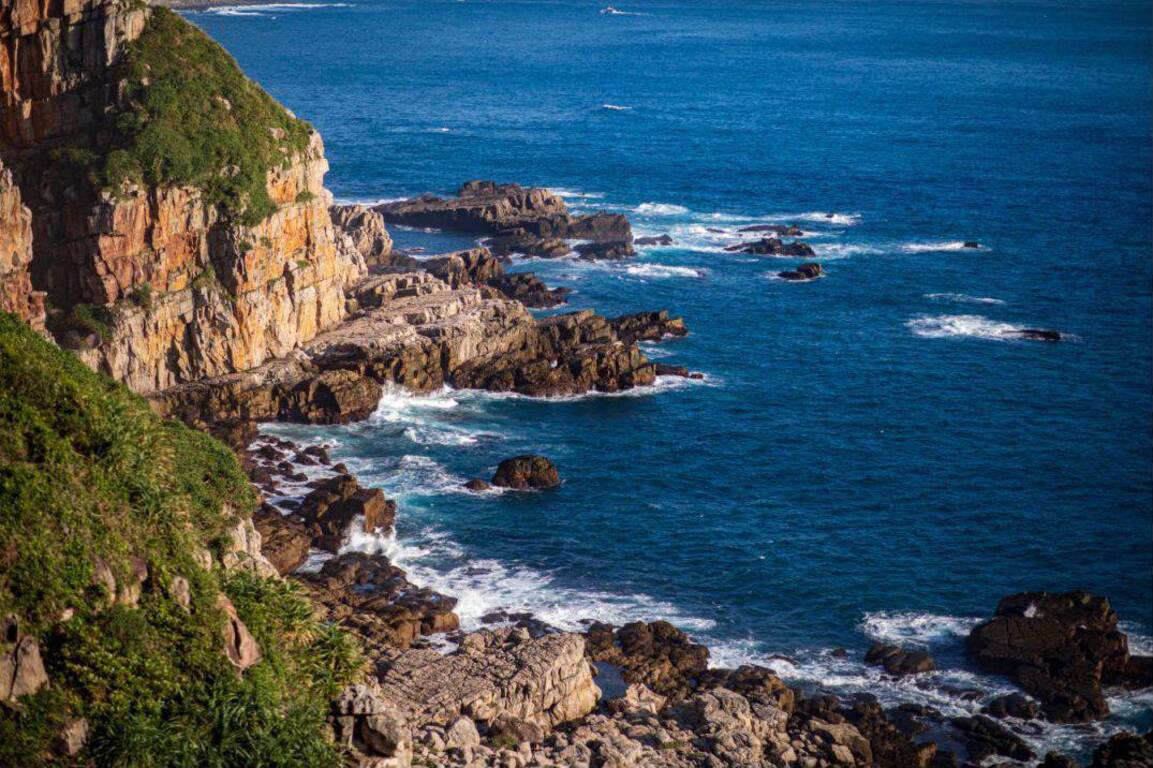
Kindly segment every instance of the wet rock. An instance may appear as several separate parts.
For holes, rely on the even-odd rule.
[[[805,234],[800,228],[795,225],[788,225],[771,224],[767,225],[755,225],[740,228],[738,231],[744,233],[771,233],[779,237],[801,237]]]
[[[1144,683],[1137,671],[1144,667],[1130,656],[1126,636],[1117,629],[1119,619],[1107,599],[1080,592],[1057,594],[1034,592],[1013,595],[1000,601],[994,618],[975,627],[967,639],[967,651],[972,660],[986,670],[1011,676],[1026,692],[1037,698],[1046,717],[1058,722],[1083,722],[1108,716],[1109,709],[1102,692],[1102,684],[1139,686]]]
[[[930,713],[924,708],[916,707],[911,711],[887,713],[871,695],[857,695],[849,707],[840,710],[847,722],[851,723],[868,741],[873,765],[877,768],[926,768],[932,764],[938,752],[936,744],[919,742],[914,739],[930,728],[922,719]]]
[[[322,424],[338,424],[361,420],[371,415],[379,404],[383,391],[379,383],[357,372],[348,370],[333,370],[320,373],[301,382],[281,396],[278,420]]]
[[[541,238],[525,233],[500,235],[489,238],[484,241],[487,246],[496,256],[504,258],[516,254],[541,258],[562,258],[573,252],[567,241],[560,238]]]
[[[634,241],[635,245],[648,246],[669,246],[674,244],[674,239],[668,234],[662,234],[657,236],[638,237]]]
[[[930,671],[935,668],[934,660],[927,652],[919,651],[908,651],[898,646],[879,643],[873,644],[865,656],[865,662],[872,665],[881,666],[890,674],[896,676],[902,676]]]
[[[1024,741],[1010,731],[989,718],[980,715],[972,717],[964,717],[954,718],[949,721],[960,735],[967,749],[970,761],[980,763],[991,756],[999,756],[1022,761],[1032,759],[1034,754]]]
[[[992,716],[1000,719],[1008,717],[1023,719],[1031,719],[1036,718],[1040,710],[1035,702],[1018,693],[1014,693],[997,697],[991,701],[982,711]]]
[[[482,492],[488,490],[492,487],[488,482],[478,478],[474,478],[464,483],[464,487],[469,490],[475,492]]]
[[[683,699],[696,687],[699,677],[707,670],[709,652],[705,646],[692,642],[685,633],[664,620],[650,623],[634,622],[615,630],[609,624],[593,623],[586,634],[589,658],[598,662],[607,662],[619,666],[626,682],[643,684],[674,701]]]
[[[329,453],[325,447],[318,445],[314,445],[304,448],[301,452],[302,454],[310,456],[316,459],[319,463],[327,465],[331,463]]]
[[[314,536],[313,545],[335,552],[338,548],[350,525],[358,518],[363,518],[363,529],[367,532],[377,531],[386,532],[391,531],[396,513],[396,502],[385,498],[381,490],[362,488],[352,475],[339,475],[319,482],[314,490],[304,497],[297,512]]]
[[[573,248],[582,258],[592,260],[613,260],[627,258],[635,255],[635,249],[632,243],[624,241],[598,242],[579,243]]]
[[[825,274],[820,264],[814,263],[806,263],[800,265],[794,270],[778,272],[777,276],[787,281],[797,282],[813,280],[823,276]]]
[[[459,625],[459,619],[453,611],[457,600],[409,582],[405,571],[393,565],[384,556],[354,552],[343,554],[325,562],[319,572],[298,574],[298,578],[309,590],[314,600],[324,606],[330,619],[341,622],[361,636],[369,649],[394,648],[408,648],[418,637],[455,630]]]
[[[757,255],[788,256],[806,258],[815,256],[815,252],[809,244],[799,241],[794,241],[790,243],[785,243],[778,238],[770,237],[726,247],[726,251]]]
[[[1143,736],[1139,736],[1124,732],[1114,735],[1094,752],[1091,768],[1146,768],[1153,765],[1153,730]]]
[[[1024,329],[1009,331],[1007,335],[1026,340],[1049,342],[1063,341],[1064,337],[1061,332],[1055,330],[1045,329],[1028,328]]]
[[[965,241],[962,246],[967,249],[978,249],[982,246],[976,241]]]
[[[520,490],[553,488],[560,484],[559,473],[551,461],[544,457],[533,455],[522,455],[502,461],[492,479],[492,485]]]
[[[1075,761],[1068,757],[1059,753],[1051,751],[1047,753],[1044,759],[1038,766],[1038,768],[1080,768],[1079,764]]]
[[[220,594],[217,599],[217,607],[225,614],[225,623],[222,630],[224,641],[224,654],[237,670],[242,673],[262,660],[262,652],[257,642],[237,613],[235,608],[226,595]]]
[[[549,308],[562,305],[567,303],[567,297],[571,291],[565,287],[550,288],[534,274],[530,273],[519,272],[504,275],[488,281],[488,285],[496,289],[510,299],[519,301],[527,307],[538,308]]]
[[[648,341],[659,341],[671,337],[683,337],[689,333],[683,318],[671,317],[667,310],[658,310],[618,316],[609,321],[612,328],[618,338],[625,342]]]

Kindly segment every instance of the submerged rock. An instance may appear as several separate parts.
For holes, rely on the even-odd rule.
[[[795,270],[779,272],[777,276],[785,280],[797,282],[814,280],[824,275],[821,265],[816,263],[807,263],[799,265]]]
[[[1007,335],[1027,340],[1050,342],[1056,342],[1064,339],[1063,334],[1058,331],[1046,329],[1027,328],[1019,330],[1009,331]]]
[[[522,455],[502,461],[492,479],[492,484],[496,486],[522,490],[551,488],[560,485],[559,473],[550,460],[542,456],[530,455]]]
[[[780,237],[801,237],[805,234],[800,228],[795,225],[788,225],[771,224],[767,225],[757,225],[742,227],[738,231],[742,233],[758,233],[765,232],[772,233]]]
[[[936,667],[931,655],[923,651],[908,651],[898,646],[879,643],[873,644],[865,656],[865,662],[872,665],[881,666],[891,675],[900,676],[930,671]]]
[[[639,237],[634,240],[634,244],[642,246],[666,246],[673,245],[675,241],[669,234],[663,234],[656,236],[651,236]]]
[[[778,238],[772,237],[726,247],[725,251],[759,255],[806,257],[814,257],[815,253],[811,246],[806,243],[799,241],[785,243]]]

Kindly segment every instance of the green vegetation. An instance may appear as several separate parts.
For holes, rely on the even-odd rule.
[[[152,305],[152,287],[148,284],[141,284],[132,289],[128,295],[128,299],[137,306],[146,309],[150,309]]]
[[[340,760],[323,731],[326,701],[358,675],[364,662],[354,641],[338,628],[315,620],[309,602],[289,583],[248,574],[203,570],[194,559],[197,551],[222,552],[228,530],[256,501],[233,453],[209,437],[154,415],[143,399],[83,366],[75,357],[49,344],[9,314],[0,316],[0,616],[16,615],[23,631],[39,638],[51,685],[11,707],[0,706],[0,765],[53,765],[48,745],[66,716],[86,717],[91,727],[88,747],[78,764],[104,766],[336,766]],[[263,650],[264,659],[239,676],[222,652],[223,616],[215,601],[226,593]],[[137,605],[117,605],[95,574],[98,562],[108,565],[118,584],[130,583],[133,557],[146,561],[150,575]],[[176,575],[189,581],[190,606],[187,610],[167,593]]]
[[[201,189],[207,201],[245,224],[256,224],[275,210],[266,190],[266,174],[270,169],[288,164],[291,154],[304,151],[308,143],[309,124],[292,117],[279,103],[248,79],[225,50],[194,26],[166,8],[154,7],[143,34],[128,46],[116,77],[126,82],[126,107],[113,119],[118,141],[92,175],[99,185],[117,189],[126,181],[189,185]],[[73,151],[67,158],[74,161],[85,157]]]

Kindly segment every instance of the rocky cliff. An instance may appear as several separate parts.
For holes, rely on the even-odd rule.
[[[45,291],[53,309],[47,323],[61,343],[78,350],[85,362],[144,393],[199,378],[247,369],[284,354],[344,319],[344,284],[364,267],[339,246],[328,211],[331,200],[322,183],[327,166],[319,136],[243,77],[225,51],[173,13],[132,0],[67,0],[61,3],[18,2],[0,14],[1,156],[10,169],[31,216],[32,256],[23,278],[5,266],[4,281]],[[189,103],[172,106],[153,95],[166,82]],[[205,114],[201,123],[174,118],[190,111]],[[216,139],[230,130],[242,140],[230,144]],[[3,227],[12,226],[7,195]]]

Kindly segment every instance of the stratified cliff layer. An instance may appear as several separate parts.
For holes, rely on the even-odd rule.
[[[5,273],[6,284],[46,291],[53,309],[47,323],[59,341],[76,350],[87,363],[142,392],[258,366],[339,323],[344,315],[343,285],[363,268],[338,249],[322,179],[327,167],[320,137],[246,79],[223,49],[173,13],[132,0],[76,0],[60,3],[18,2],[0,14],[1,158],[9,167],[31,216],[33,244],[27,279]]]

